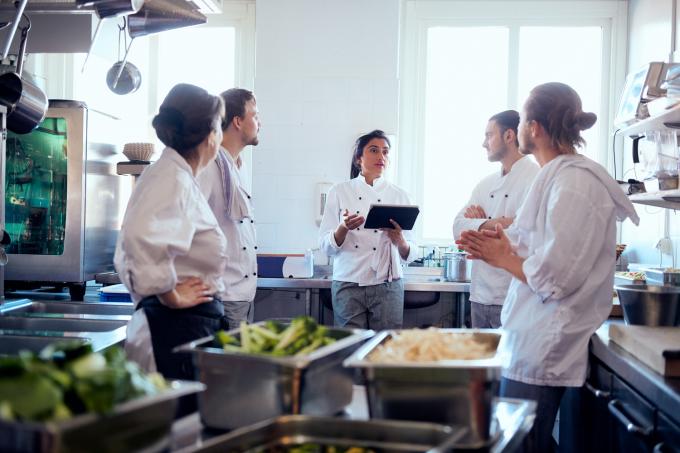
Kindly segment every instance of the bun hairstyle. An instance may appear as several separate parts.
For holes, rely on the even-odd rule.
[[[595,124],[597,117],[594,113],[583,111],[581,99],[574,89],[564,83],[552,82],[537,86],[531,92],[525,105],[526,121],[536,121],[543,126],[551,141],[551,145],[563,154],[572,154],[576,152],[575,148],[584,146],[585,141],[581,136],[580,131],[588,129]]]
[[[202,143],[211,132],[220,128],[221,120],[224,113],[224,105],[221,98],[210,94],[202,88],[189,84],[178,84],[173,87],[165,98],[159,109],[159,113],[153,118],[152,124],[160,141],[166,146],[173,148],[181,155],[186,158],[193,153],[198,145]]]
[[[389,148],[391,148],[391,142],[382,130],[374,130],[359,137],[354,144],[351,166],[350,177],[352,179],[356,177],[360,174],[361,170],[358,160],[362,157],[364,149],[372,139],[382,139],[386,141]]]

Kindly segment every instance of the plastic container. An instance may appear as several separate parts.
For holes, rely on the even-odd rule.
[[[123,283],[115,285],[106,286],[99,290],[99,300],[102,302],[132,302],[132,300],[128,290]]]

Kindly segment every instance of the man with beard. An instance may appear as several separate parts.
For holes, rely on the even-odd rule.
[[[583,387],[588,367],[588,346],[590,338],[610,314],[617,226],[616,222],[629,218],[638,225],[639,219],[632,204],[616,182],[602,166],[577,152],[585,143],[580,131],[591,128],[596,120],[596,114],[583,111],[580,96],[570,87],[562,83],[553,82],[535,86],[524,105],[519,130],[520,151],[525,154],[532,154],[541,167],[516,217],[513,227],[507,233],[497,226],[495,231],[464,231],[457,242],[471,257],[512,273],[512,277],[501,315],[509,360],[503,370],[500,391],[500,396],[533,400],[537,402],[536,422],[528,436],[524,451],[551,452],[555,447],[552,437],[553,426],[563,394],[568,387]]]
[[[225,291],[218,295],[224,306],[230,329],[238,327],[241,321],[253,322],[254,313],[254,299],[257,281],[256,237],[254,213],[251,197],[243,181],[241,152],[248,145],[257,146],[260,124],[255,97],[251,91],[238,88],[233,88],[221,93],[225,106],[225,116],[222,124],[223,136],[220,149],[214,162],[198,176],[198,182],[227,240],[227,260],[223,276]]]
[[[538,166],[530,159],[522,156],[518,148],[517,130],[519,122],[519,113],[513,110],[507,110],[492,116],[487,123],[483,145],[487,152],[487,157],[490,162],[500,162],[502,170],[486,177],[475,187],[468,203],[456,216],[453,226],[454,239],[458,240],[462,232],[468,230],[495,230],[497,224],[506,229],[511,225],[518,209],[524,200],[526,193],[538,171]],[[500,328],[500,315],[511,276],[507,271],[493,267],[482,261],[475,261],[472,265],[472,273],[470,293],[471,309],[471,323],[473,328]]]

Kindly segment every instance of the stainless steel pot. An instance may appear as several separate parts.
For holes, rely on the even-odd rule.
[[[142,80],[141,74],[138,68],[130,62],[118,61],[111,67],[107,73],[106,80],[108,86],[110,90],[117,94],[122,95],[133,93],[140,87]],[[119,73],[120,75],[116,78]]]
[[[648,285],[618,285],[614,287],[617,292],[623,311],[625,323],[633,325],[662,326],[680,326],[680,287],[674,286]]]
[[[443,254],[444,270],[444,276],[447,281],[458,282],[463,282],[467,281],[467,268],[468,270],[467,255],[465,252],[448,252]]]
[[[21,41],[16,73],[10,72],[0,75],[0,105],[4,105],[8,109],[7,122],[7,128],[18,134],[26,134],[36,128],[44,120],[48,106],[48,101],[44,92],[38,87],[21,77],[28,32],[30,27],[30,23],[22,29]]]

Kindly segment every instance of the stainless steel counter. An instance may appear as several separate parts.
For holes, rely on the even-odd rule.
[[[591,339],[590,346],[591,353],[631,386],[673,420],[680,425],[680,378],[665,377],[648,367],[622,348],[609,339],[609,326],[613,320],[602,325]]]
[[[332,280],[328,277],[302,279],[304,278],[257,278],[257,284],[258,288],[282,289],[330,289]],[[428,291],[458,293],[469,292],[470,282],[448,282],[436,277],[432,278],[415,278],[407,277],[405,280],[405,291]]]

